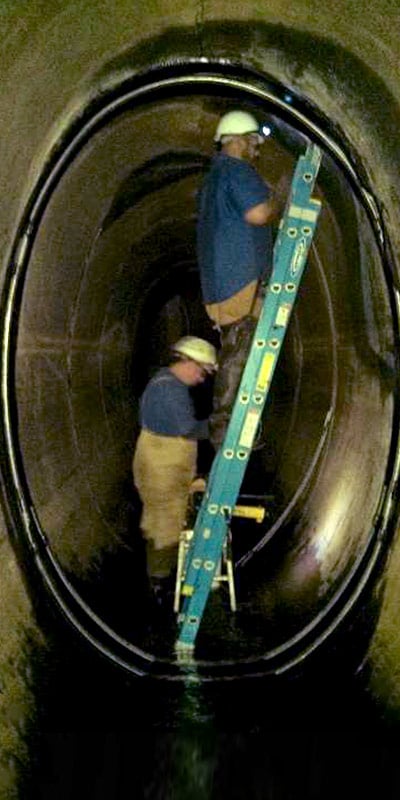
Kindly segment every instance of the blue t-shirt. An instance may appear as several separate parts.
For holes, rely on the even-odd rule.
[[[208,439],[208,421],[195,419],[193,403],[188,386],[178,379],[168,367],[159,370],[149,382],[140,400],[139,420],[142,427],[160,435],[171,436],[181,436],[193,439]]]
[[[247,223],[244,218],[244,213],[253,207],[268,200],[271,194],[270,189],[253,166],[244,160],[221,153],[214,157],[201,189],[199,199],[197,235],[197,252],[203,298],[205,303],[221,302],[233,295],[253,280],[257,280],[262,277],[268,279],[272,268],[272,234],[269,226],[258,226]]]

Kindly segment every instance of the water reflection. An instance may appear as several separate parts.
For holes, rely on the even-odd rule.
[[[85,656],[61,637],[35,677],[37,707],[35,733],[30,744],[33,757],[30,773],[21,782],[21,796],[26,800],[63,800],[83,797],[97,800],[133,797],[155,800],[221,800],[244,797],[248,800],[336,799],[340,797],[397,797],[400,789],[400,771],[397,760],[399,723],[381,712],[367,688],[364,674],[346,676],[334,662],[330,671],[321,662],[310,676],[214,684],[180,683],[127,678],[111,670],[108,664]]]

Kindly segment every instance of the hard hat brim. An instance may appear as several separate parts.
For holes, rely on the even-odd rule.
[[[266,137],[262,135],[259,131],[248,131],[244,133],[224,133],[220,135],[214,135],[214,142],[217,143],[221,142],[222,138],[227,137],[237,137],[246,136],[250,135],[257,136],[258,144],[265,143]]]

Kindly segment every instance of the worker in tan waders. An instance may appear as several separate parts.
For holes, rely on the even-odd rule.
[[[172,346],[173,358],[168,366],[160,369],[148,384],[140,400],[140,431],[135,450],[133,462],[134,481],[143,505],[140,526],[146,542],[147,570],[152,590],[157,601],[161,602],[172,586],[173,574],[176,562],[179,537],[185,521],[190,487],[196,472],[197,460],[197,439],[208,439],[208,419],[196,420],[190,389],[204,382],[208,374],[215,372],[217,363],[216,350],[209,342],[194,336],[184,336]]]

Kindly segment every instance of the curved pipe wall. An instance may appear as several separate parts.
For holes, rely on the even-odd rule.
[[[189,263],[195,267],[195,193],[200,174],[188,174],[178,154],[187,146],[187,131],[179,119],[196,120],[210,141],[215,120],[214,107],[224,102],[257,103],[259,113],[278,112],[307,131],[328,149],[319,185],[325,203],[307,279],[265,424],[263,445],[246,474],[247,491],[253,492],[256,477],[260,492],[277,497],[270,524],[250,549],[244,550],[238,563],[245,564],[257,553],[256,567],[241,584],[253,613],[241,615],[238,639],[228,649],[223,625],[220,643],[214,619],[198,655],[210,675],[239,668],[247,672],[281,669],[324,637],[369,572],[382,536],[394,479],[393,390],[383,372],[393,370],[393,333],[389,306],[396,313],[388,269],[373,239],[374,207],[366,187],[354,182],[355,172],[338,143],[320,128],[310,108],[307,115],[284,100],[284,88],[271,88],[263,77],[215,66],[192,63],[179,65],[126,84],[81,121],[77,134],[66,132],[64,147],[33,195],[11,261],[10,301],[5,314],[4,348],[8,358],[3,379],[7,443],[17,498],[25,510],[20,518],[45,578],[71,618],[76,599],[58,567],[50,577],[55,551],[69,571],[94,559],[126,521],[115,517],[115,509],[123,506],[122,488],[132,455],[135,426],[133,408],[144,385],[135,375],[148,376],[151,348],[161,356],[178,336],[190,332],[213,336],[203,317],[197,275],[191,274],[191,308],[184,288]],[[261,170],[268,175],[277,161],[289,170],[305,136],[275,117],[278,134],[295,142],[291,147],[270,143]],[[135,638],[120,662],[136,671],[179,672],[173,656],[161,664],[158,651],[138,657]],[[168,306],[176,300],[186,309],[185,320],[168,320]],[[263,551],[273,533],[278,533],[280,554]],[[107,653],[125,646],[118,636],[99,648]],[[174,145],[178,152],[175,172],[169,153]],[[340,225],[339,209],[346,207],[346,226]],[[161,152],[163,160],[156,171],[153,153]],[[378,243],[385,237],[380,227],[374,230]],[[352,181],[361,200],[350,194]],[[16,361],[16,392],[11,382]],[[99,638],[110,633],[100,625]],[[213,657],[207,659],[211,637]]]
[[[7,132],[0,176],[11,191],[0,222],[4,257],[2,309],[6,344],[2,384],[7,449],[18,444],[16,463],[5,464],[6,516],[24,524],[36,554],[36,517],[46,534],[57,559],[70,573],[90,564],[93,558],[126,523],[123,513],[115,526],[123,478],[129,468],[135,410],[131,403],[145,380],[149,363],[162,355],[157,346],[142,359],[138,356],[143,290],[155,292],[159,330],[166,331],[165,301],[176,303],[171,258],[179,277],[193,268],[194,190],[219,104],[239,95],[255,106],[274,111],[287,135],[277,142],[279,164],[290,168],[308,124],[295,117],[281,94],[279,107],[245,90],[222,87],[205,103],[204,92],[175,90],[129,108],[90,135],[64,171],[31,231],[25,211],[34,212],[44,198],[34,192],[78,133],[103,106],[105,97],[116,101],[120,92],[147,80],[140,72],[156,64],[195,58],[220,60],[220,74],[243,77],[242,67],[249,68],[256,85],[267,86],[266,75],[290,91],[293,104],[312,122],[311,137],[324,130],[330,139],[321,184],[325,212],[273,403],[277,431],[272,454],[261,453],[265,475],[279,473],[277,520],[285,538],[284,554],[274,556],[274,574],[264,564],[258,579],[261,602],[284,609],[284,638],[269,638],[272,653],[306,632],[305,645],[319,640],[309,629],[341,595],[339,618],[380,552],[381,541],[396,524],[396,417],[394,359],[397,333],[396,284],[397,265],[388,248],[389,238],[396,253],[398,198],[393,177],[398,174],[398,154],[392,131],[398,129],[398,85],[394,70],[397,34],[390,3],[377,44],[374,11],[358,20],[361,10],[345,7],[340,28],[329,4],[316,18],[299,2],[289,11],[278,3],[267,10],[263,20],[249,2],[240,23],[222,2],[213,19],[193,5],[156,20],[148,10],[137,25],[142,9],[114,9],[112,31],[99,12],[87,27],[83,22],[88,11],[65,6],[62,16],[55,9],[44,21],[33,3],[19,28],[9,11],[10,37],[5,40],[5,78],[0,99]],[[173,197],[153,166],[167,152],[192,152],[195,165],[176,164]],[[154,171],[154,184],[129,201],[129,178],[141,179],[143,165]],[[18,437],[10,397],[14,348],[16,357]],[[184,318],[189,304],[199,326],[204,324],[195,298],[184,297]],[[24,88],[10,113],[9,97],[16,80]],[[37,56],[32,70],[23,31],[30,31],[29,51]],[[257,562],[243,551],[243,573]],[[11,318],[22,299],[22,310],[18,329]],[[128,199],[120,214],[115,212],[117,197]],[[152,654],[139,660],[143,668],[155,663]],[[327,631],[335,616],[330,610],[324,623]],[[285,457],[278,465],[276,454],[284,445]],[[292,127],[300,129],[291,142],[287,129]],[[346,164],[340,166],[340,152],[346,153]],[[359,195],[356,174],[365,190]],[[89,535],[81,536],[83,520]],[[30,107],[29,128],[24,113]],[[263,641],[260,653],[270,652]],[[15,289],[15,304],[8,302]],[[311,324],[318,310],[318,325]]]

